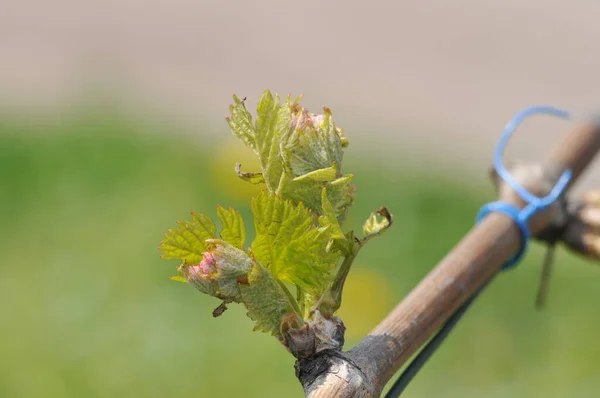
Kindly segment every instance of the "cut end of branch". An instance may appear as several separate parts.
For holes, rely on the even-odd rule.
[[[325,350],[307,359],[298,360],[295,365],[296,375],[302,384],[306,397],[315,398],[343,397],[364,398],[378,397],[378,395],[364,373],[347,358],[344,354],[334,350]]]

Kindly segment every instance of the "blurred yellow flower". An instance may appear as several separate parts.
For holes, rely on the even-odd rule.
[[[237,138],[232,136],[216,150],[214,161],[210,165],[210,170],[209,174],[213,185],[219,192],[224,194],[233,199],[241,201],[247,201],[261,190],[266,188],[265,184],[252,184],[242,180],[236,175],[235,168],[236,163],[240,163],[244,172],[260,172],[261,170],[259,161],[257,156],[252,150],[248,148]]]
[[[386,280],[379,274],[369,269],[353,267],[346,281],[343,292],[342,305],[339,311],[339,315],[342,319],[346,327],[346,337],[350,339],[357,339],[363,337],[386,316],[391,309],[394,303],[394,296],[391,288]]]

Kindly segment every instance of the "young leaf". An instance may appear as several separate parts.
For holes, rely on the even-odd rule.
[[[163,253],[162,258],[169,259],[176,258],[190,264],[194,264],[201,261],[203,252],[206,251],[207,245],[206,240],[215,238],[216,231],[216,227],[214,223],[207,215],[192,213],[192,221],[188,221],[178,222],[178,227],[174,229],[169,229],[166,235],[166,239],[162,241],[160,249]]]
[[[324,228],[319,228],[314,225],[314,219],[310,211],[301,203],[295,206],[289,201],[275,194],[263,191],[257,197],[253,198],[251,206],[254,217],[256,237],[252,245],[252,250],[255,258],[269,270],[277,279],[295,284],[309,292],[317,292],[322,290],[332,278],[331,272],[335,267],[340,257],[340,252],[327,252],[327,246],[332,237],[331,224]]]
[[[230,106],[232,117],[227,119],[233,134],[242,140],[247,146],[255,151],[259,158],[262,170],[262,177],[269,190],[275,191],[283,172],[283,165],[280,154],[280,136],[289,129],[291,124],[291,108],[295,102],[290,102],[288,97],[284,105],[280,105],[280,100],[278,96],[273,97],[270,91],[266,90],[262,95],[257,107],[257,118],[255,126],[252,126],[251,117],[244,105],[238,98],[234,96],[235,105]]]
[[[243,220],[239,213],[231,208],[227,210],[220,206],[217,206],[217,212],[222,224],[222,230],[220,234],[221,238],[234,246],[243,250],[243,246],[245,238],[245,232]]]
[[[326,228],[314,228],[304,234],[299,238],[291,242],[289,246],[280,260],[280,274],[282,279],[295,284],[299,286],[310,293],[317,294],[323,291],[333,278],[332,272],[335,268],[341,256],[339,251],[331,252],[327,251],[329,243],[332,239],[329,226]]]
[[[247,315],[256,322],[254,330],[270,333],[281,339],[280,332],[280,326],[283,315],[292,313],[298,313],[293,299],[277,281],[270,272],[258,263],[255,263],[248,277],[248,284],[240,284],[240,288],[243,301],[248,311]]]

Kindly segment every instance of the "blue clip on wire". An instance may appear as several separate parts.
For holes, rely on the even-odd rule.
[[[508,216],[518,225],[522,238],[521,247],[518,253],[504,265],[502,269],[507,269],[516,265],[526,251],[530,236],[530,232],[527,222],[532,215],[552,204],[562,195],[572,176],[571,170],[567,170],[562,174],[557,183],[547,196],[540,198],[530,193],[516,181],[503,165],[502,156],[508,141],[518,126],[528,117],[534,114],[548,114],[565,119],[569,119],[569,114],[564,111],[545,106],[533,106],[520,112],[506,125],[494,154],[494,167],[498,174],[527,204],[523,210],[513,205],[499,201],[483,205],[475,221],[479,222],[491,212],[498,212]],[[387,393],[386,398],[394,398],[399,397],[424,364],[442,343],[484,287],[484,285],[471,296],[449,319],[403,372]]]
[[[519,252],[503,266],[503,270],[514,267],[520,260],[527,248],[530,236],[530,231],[528,225],[529,218],[539,211],[543,210],[557,200],[564,192],[572,176],[572,170],[565,170],[549,194],[541,198],[534,195],[521,186],[505,167],[501,158],[509,140],[518,126],[528,117],[537,114],[547,114],[564,119],[570,118],[568,112],[547,106],[532,106],[521,111],[506,125],[494,154],[494,167],[497,173],[527,204],[523,210],[509,203],[498,201],[486,204],[480,209],[475,222],[479,222],[491,212],[499,212],[513,219],[521,231],[521,246]]]

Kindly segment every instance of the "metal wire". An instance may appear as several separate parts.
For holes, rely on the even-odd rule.
[[[456,325],[479,295],[491,281],[491,278],[463,304],[447,321],[438,332],[419,353],[394,383],[392,387],[384,398],[396,398],[401,395],[427,361],[445,340]]]

